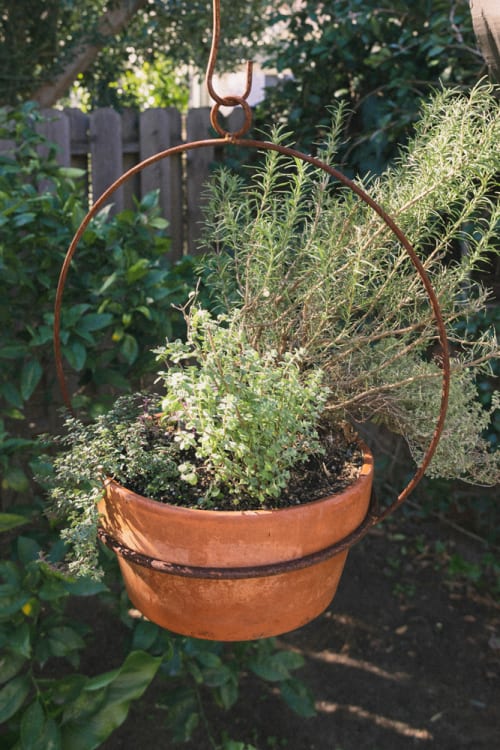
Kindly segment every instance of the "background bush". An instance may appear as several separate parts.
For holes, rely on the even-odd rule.
[[[1,280],[0,309],[0,464],[3,490],[25,491],[29,481],[22,462],[35,451],[33,435],[54,425],[46,420],[57,411],[59,396],[55,384],[54,358],[52,348],[53,310],[58,277],[67,248],[86,211],[79,170],[57,166],[55,148],[37,134],[35,126],[41,115],[30,104],[13,111],[0,110],[0,137],[15,141],[15,151],[0,155],[0,274]],[[195,282],[192,260],[187,257],[174,265],[168,261],[169,240],[167,223],[159,214],[155,192],[144,198],[135,211],[125,210],[110,218],[108,208],[99,213],[82,239],[70,271],[63,301],[61,339],[65,364],[73,373],[71,386],[78,409],[103,410],[112,392],[129,389],[145,380],[154,358],[149,351],[167,337],[183,335],[183,318],[173,305],[184,303]]]
[[[350,139],[340,154],[345,168],[353,172],[380,172],[406,139],[417,117],[422,98],[440,84],[470,86],[486,73],[484,62],[476,46],[468,0],[424,0],[414,3],[403,0],[306,0],[298,8],[290,3],[279,4],[272,20],[281,33],[268,50],[268,64],[281,72],[286,71],[292,75],[280,82],[277,87],[268,89],[266,99],[260,108],[259,119],[266,123],[285,123],[287,129],[292,131],[302,150],[314,151],[330,121],[328,107],[342,100],[351,112],[345,128],[345,137]]]

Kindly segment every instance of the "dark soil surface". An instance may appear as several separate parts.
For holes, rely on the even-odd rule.
[[[362,451],[355,432],[346,425],[343,430],[331,430],[326,425],[320,438],[322,452],[310,455],[289,470],[288,483],[278,498],[270,497],[267,505],[258,498],[245,495],[245,489],[214,482],[214,474],[206,465],[206,461],[197,457],[194,447],[180,449],[175,437],[176,433],[171,427],[163,427],[157,420],[141,417],[141,422],[144,442],[148,451],[155,451],[160,447],[169,452],[173,465],[178,466],[185,462],[194,466],[197,479],[194,486],[179,479],[177,470],[170,478],[166,486],[154,493],[145,483],[143,474],[137,476],[128,472],[128,465],[124,460],[124,474],[115,479],[136,493],[162,502],[190,507],[218,510],[258,510],[268,508],[284,508],[319,499],[342,491],[358,477],[363,463]],[[213,484],[218,490],[217,497],[209,491]],[[154,402],[148,406],[155,412],[159,409]]]
[[[296,649],[306,658],[300,676],[315,694],[317,715],[303,720],[286,707],[270,686],[250,676],[244,678],[238,703],[228,714],[209,706],[209,722],[214,737],[219,738],[224,731],[233,739],[251,743],[260,750],[408,750],[412,748],[440,750],[497,750],[500,746],[500,604],[492,595],[493,580],[473,584],[471,578],[484,568],[484,550],[481,543],[444,525],[440,521],[422,520],[403,513],[374,531],[351,551],[336,598],[328,610],[314,622],[279,639],[284,647]],[[168,750],[174,747],[165,729],[161,695],[155,683],[132,708],[126,722],[101,746],[107,750]],[[113,661],[115,621],[101,621],[102,646],[92,655],[99,671],[117,666]],[[213,750],[205,733],[201,728],[190,743],[179,746],[188,750]],[[457,573],[457,560],[462,562],[460,567],[467,575]]]

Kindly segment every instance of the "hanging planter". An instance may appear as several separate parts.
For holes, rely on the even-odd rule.
[[[365,446],[363,465],[358,479],[343,492],[320,500],[285,509],[246,511],[215,511],[186,508],[155,502],[130,491],[110,479],[105,482],[105,497],[98,507],[101,517],[100,538],[116,552],[127,591],[132,602],[148,619],[171,631],[198,638],[228,641],[238,641],[273,636],[300,627],[324,611],[334,597],[348,552],[347,538],[361,526],[367,515],[371,494],[373,467],[371,454]]]
[[[437,444],[443,420],[449,374],[446,365],[443,370],[443,407],[432,443],[415,477],[392,505],[382,510],[375,508],[372,498],[373,458],[367,447],[363,445],[363,462],[358,479],[343,492],[293,507],[270,510],[200,510],[161,503],[135,493],[109,478],[104,481],[105,495],[98,505],[100,520],[99,539],[117,554],[122,575],[131,601],[147,618],[168,630],[193,637],[227,641],[237,641],[273,636],[300,627],[324,611],[334,597],[350,546],[363,537],[371,527],[399,506],[420,479]],[[70,260],[89,221],[124,179],[144,167],[144,163],[134,168],[110,188],[96,203],[80,228],[68,253],[59,284],[56,309],[55,338],[59,378],[66,403],[70,406],[59,348],[59,325],[61,300]],[[178,146],[148,160],[147,164],[176,153],[219,143],[217,139]],[[298,152],[275,144],[234,140],[238,144],[297,156]],[[332,169],[313,158],[303,156],[328,171]],[[380,209],[381,215],[399,236],[399,231]],[[439,315],[437,303],[430,285],[428,291]],[[418,270],[425,274],[417,258],[412,257]]]
[[[382,509],[376,507],[372,497],[373,461],[370,451],[363,445],[363,462],[357,479],[345,490],[321,499],[286,508],[215,510],[184,507],[154,500],[132,491],[108,476],[104,481],[104,495],[98,504],[100,540],[116,552],[130,599],[145,616],[162,627],[186,635],[217,640],[244,640],[276,635],[301,626],[322,612],[330,603],[336,591],[349,548],[378,523],[400,506],[421,479],[435,452],[443,429],[450,384],[450,364],[445,327],[438,300],[424,267],[405,235],[390,217],[363,189],[325,162],[278,143],[243,138],[250,126],[250,111],[247,101],[252,76],[249,69],[247,92],[242,96],[218,97],[211,83],[218,38],[218,0],[214,4],[215,34],[207,80],[210,93],[216,102],[212,111],[212,125],[221,137],[181,144],[149,158],[129,170],[98,199],[81,224],[70,246],[60,276],[55,306],[54,340],[58,377],[66,404],[71,408],[62,362],[60,339],[60,321],[63,292],[71,260],[90,221],[112,195],[126,180],[157,161],[197,149],[225,145],[276,153],[307,164],[341,183],[374,211],[404,249],[422,283],[431,307],[440,352],[439,373],[441,384],[436,425],[417,472],[393,503]],[[178,406],[166,411],[167,419],[188,425],[176,433],[178,440],[191,440],[198,430],[187,411],[178,416],[188,398],[179,396]],[[219,107],[241,105],[246,120],[237,133],[226,132],[218,122]],[[200,442],[189,447],[203,453]],[[274,354],[277,369],[281,360]],[[212,409],[220,410],[220,400]],[[228,338],[232,332],[230,321]]]

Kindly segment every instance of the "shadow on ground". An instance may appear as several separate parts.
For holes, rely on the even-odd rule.
[[[400,515],[396,521],[376,530],[351,552],[337,596],[328,611],[314,622],[280,639],[283,645],[299,650],[307,660],[300,677],[313,689],[318,714],[309,720],[298,717],[264,684],[249,676],[244,679],[238,704],[227,714],[209,706],[210,726],[216,738],[225,730],[231,738],[252,743],[260,750],[406,750],[413,748],[444,750],[494,750],[498,747],[500,727],[500,606],[486,586],[483,591],[465,578],[447,573],[451,550],[472,565],[480,565],[483,551],[480,544],[447,529],[438,522],[417,520]],[[134,707],[125,723],[101,746],[107,750],[141,750],[151,747],[167,750],[173,747],[164,726],[165,717],[157,687],[153,686]],[[187,750],[213,750],[209,740],[201,730],[190,743],[178,746]]]

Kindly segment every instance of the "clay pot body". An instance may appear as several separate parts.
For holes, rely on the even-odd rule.
[[[105,498],[99,505],[102,529],[125,547],[155,559],[188,566],[234,568],[264,566],[298,559],[324,549],[348,536],[362,523],[368,511],[373,475],[373,460],[368,450],[363,445],[364,463],[359,478],[343,492],[312,502],[285,509],[249,511],[213,511],[185,508],[152,501],[130,491],[111,480],[107,481]],[[234,579],[209,579],[175,575],[138,564],[118,554],[120,566],[130,600],[147,618],[166,629],[196,638],[225,641],[249,640],[277,635],[300,627],[321,613],[329,604],[335,594],[348,552],[343,551],[330,558],[299,570],[287,570],[274,575]]]

